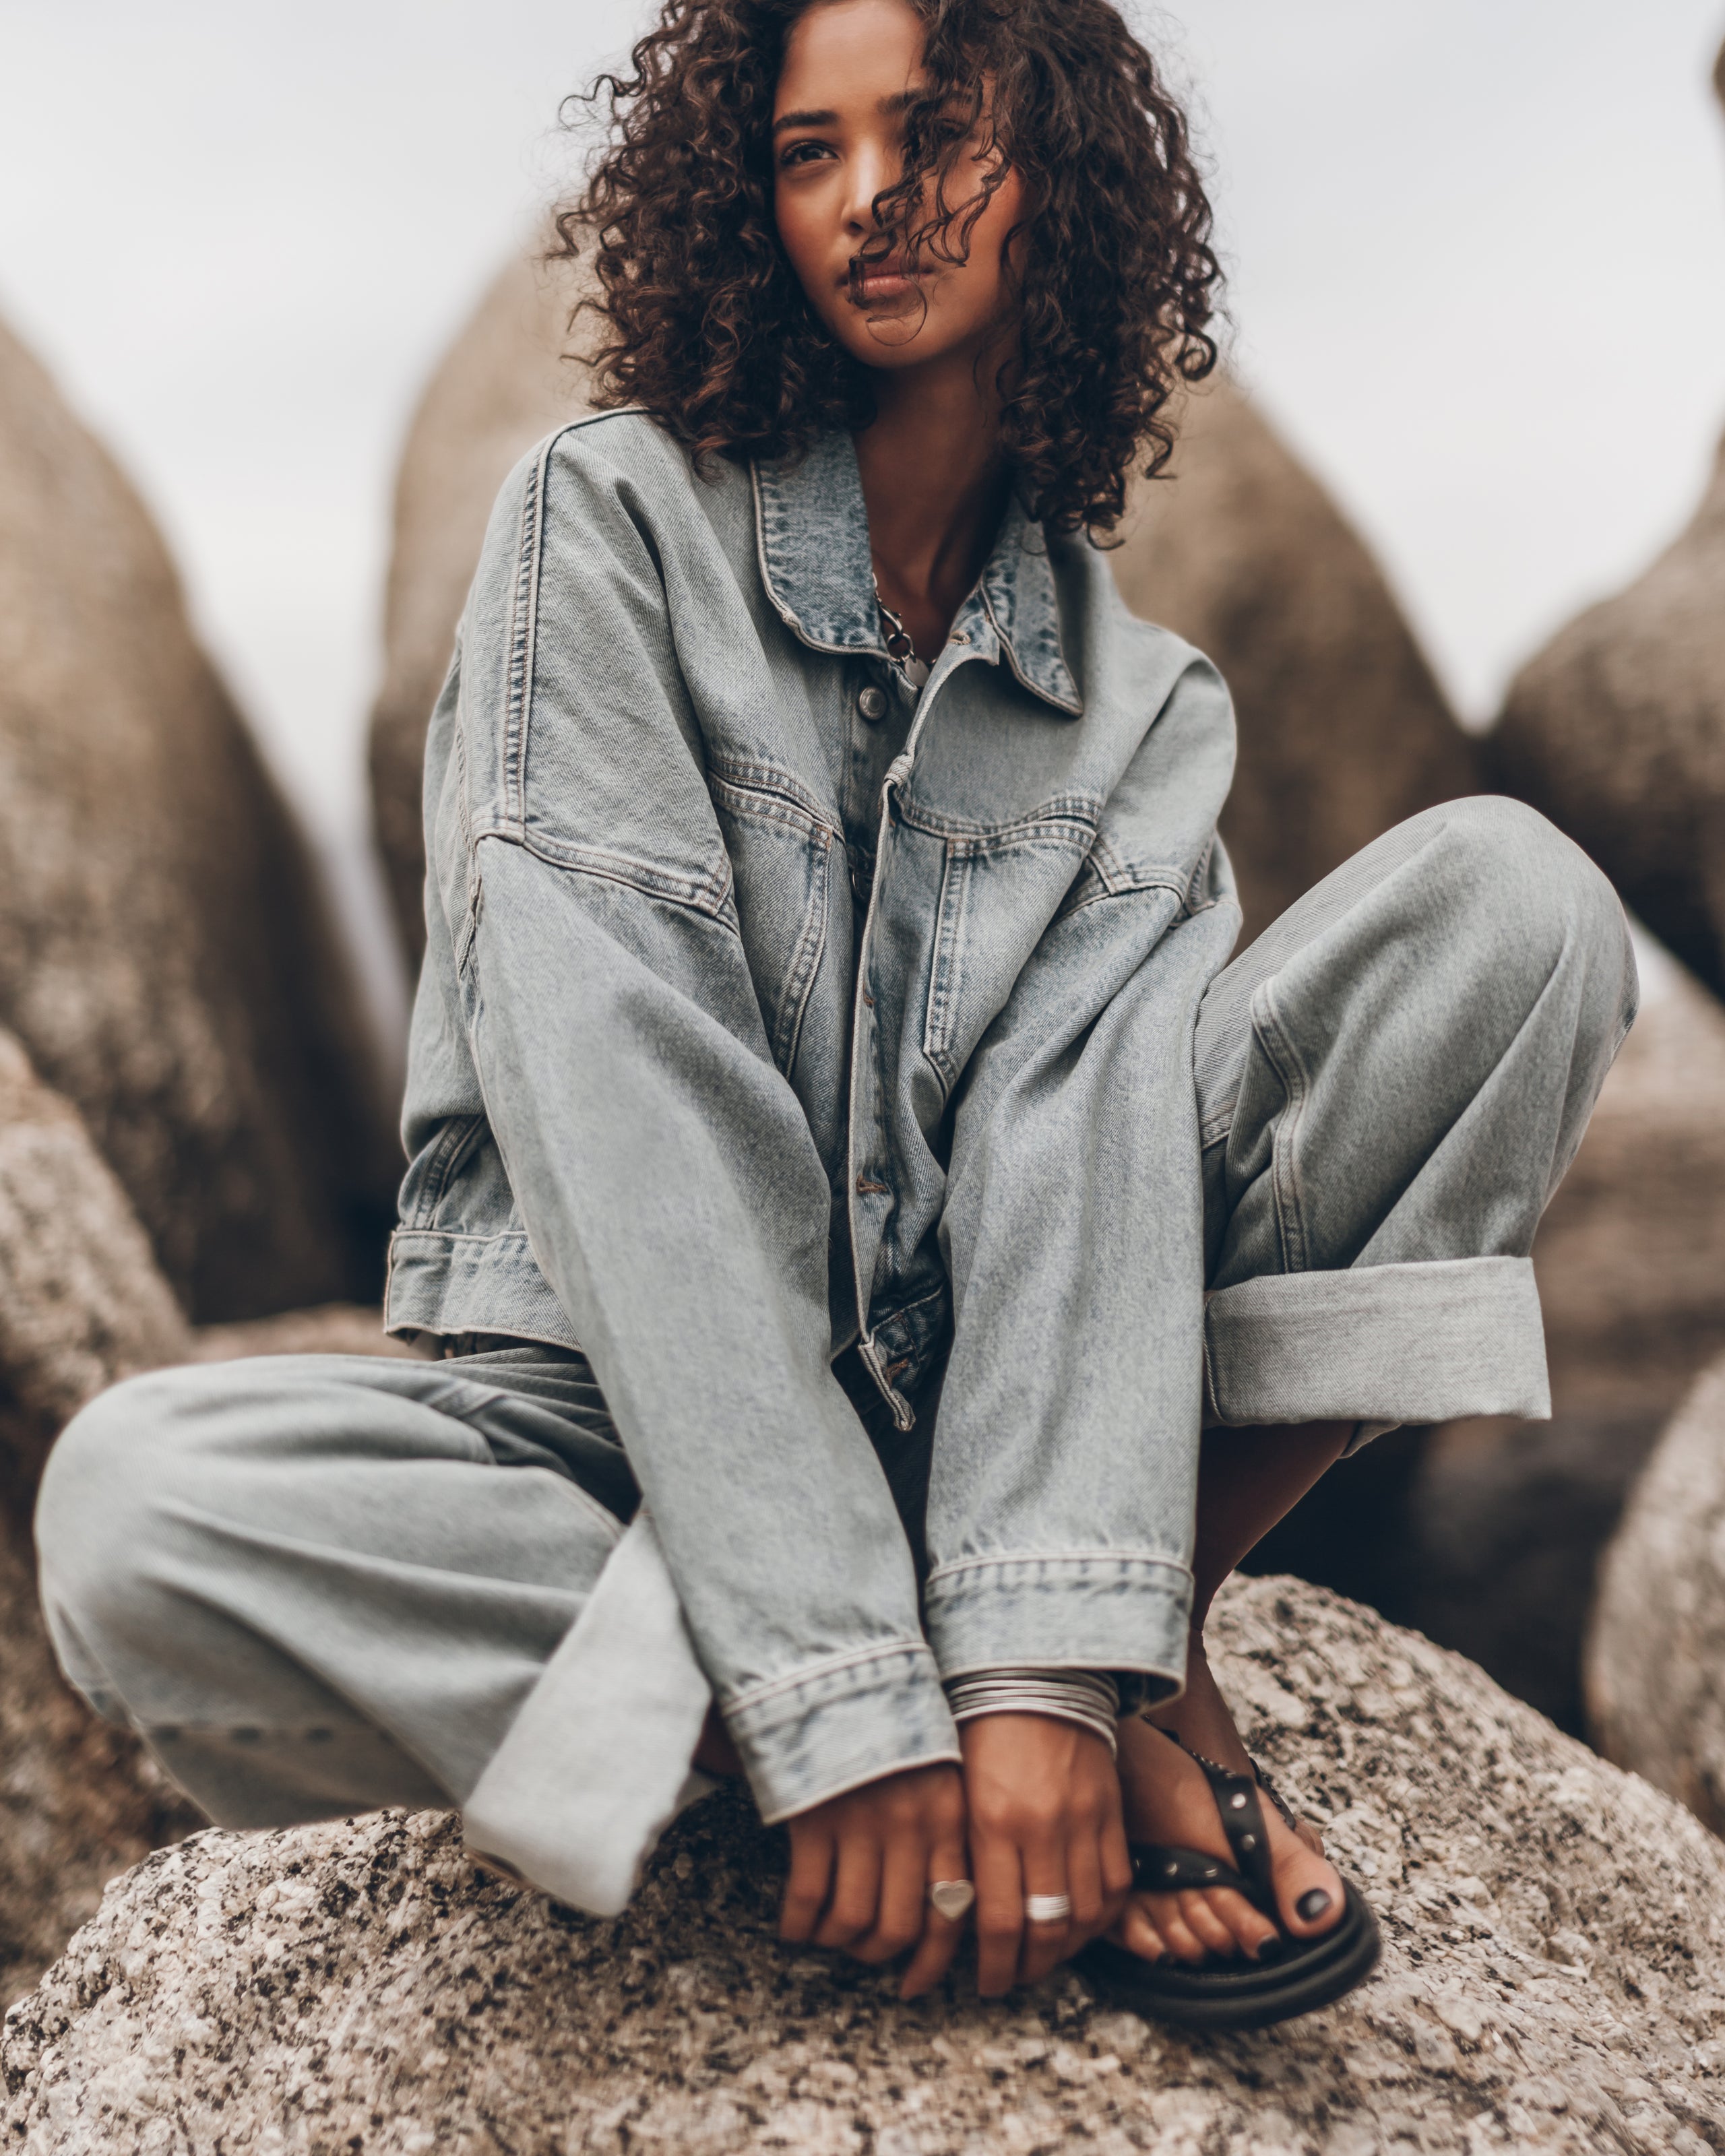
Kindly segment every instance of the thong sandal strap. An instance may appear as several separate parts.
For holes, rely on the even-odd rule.
[[[1259,1788],[1268,1796],[1290,1830],[1298,1835],[1301,1823],[1285,1799],[1270,1774],[1256,1759],[1253,1758],[1251,1763]]]
[[[1201,1756],[1173,1736],[1173,1739],[1199,1768],[1209,1782],[1236,1867],[1252,1891],[1249,1897],[1275,1911],[1273,1868],[1257,1783],[1253,1775],[1236,1774]]]
[[[1204,1853],[1173,1845],[1134,1843],[1129,1848],[1135,1888],[1144,1892],[1172,1892],[1188,1888],[1203,1890],[1227,1887],[1253,1898],[1250,1883],[1224,1861]]]

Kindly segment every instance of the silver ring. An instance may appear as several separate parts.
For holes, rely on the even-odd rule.
[[[1073,1904],[1069,1895],[1033,1895],[1026,1896],[1024,1905],[1025,1917],[1032,1924],[1064,1924],[1070,1918]]]
[[[952,1879],[933,1881],[927,1889],[927,1901],[942,1917],[952,1922],[958,1922],[968,1912],[977,1899],[975,1886],[968,1879]]]

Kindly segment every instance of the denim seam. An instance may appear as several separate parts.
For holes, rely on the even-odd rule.
[[[478,831],[475,846],[486,839],[512,846],[561,871],[615,884],[700,914],[736,934],[729,861],[701,880],[668,872],[650,864],[598,849],[570,845],[533,832],[494,826]]]
[[[503,744],[504,816],[518,829],[524,822],[525,737],[531,700],[543,524],[542,501],[549,461],[558,437],[554,434],[544,444],[531,470],[524,492],[511,619]]]
[[[725,1717],[742,1716],[757,1705],[814,1686],[824,1678],[884,1660],[906,1657],[914,1663],[926,1662],[932,1668],[933,1656],[927,1640],[918,1636],[845,1652],[778,1678],[771,1679],[722,1702]]]
[[[929,835],[965,844],[978,852],[1014,850],[1043,835],[1050,844],[1070,844],[1067,832],[1081,834],[1086,848],[1096,844],[1101,803],[1089,793],[1055,795],[1007,824],[988,824],[969,819],[948,816],[919,806],[906,793],[895,798],[897,812],[904,824]]]
[[[1078,1568],[1101,1565],[1168,1572],[1178,1581],[1189,1583],[1193,1577],[1190,1568],[1173,1559],[1151,1553],[1099,1548],[1096,1549],[980,1556],[948,1561],[930,1570],[926,1584],[926,1592],[957,1573],[990,1569],[1005,1572],[1049,1567]]]
[[[776,797],[834,839],[843,839],[843,830],[809,791],[785,768],[768,761],[735,759],[709,752],[707,768],[710,778],[715,778],[728,788],[742,793]]]
[[[1309,1096],[1310,1077],[1275,1005],[1275,975],[1262,982],[1252,998],[1251,1024],[1283,1087],[1286,1103],[1271,1138],[1271,1183],[1285,1273],[1297,1273],[1307,1270],[1309,1250],[1296,1156],[1298,1132]]]

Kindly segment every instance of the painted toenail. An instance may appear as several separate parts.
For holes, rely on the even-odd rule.
[[[1321,1888],[1313,1888],[1298,1900],[1296,1905],[1296,1914],[1305,1922],[1313,1922],[1330,1908],[1332,1897],[1327,1892]]]

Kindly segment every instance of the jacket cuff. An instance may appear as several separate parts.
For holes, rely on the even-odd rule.
[[[1542,1315],[1532,1262],[1525,1258],[1497,1256],[1256,1276],[1207,1296],[1204,1321],[1205,1422],[1230,1426],[1350,1419],[1361,1425],[1355,1441],[1401,1423],[1427,1424],[1477,1414],[1548,1418],[1550,1408]]]
[[[921,1640],[894,1642],[844,1656],[747,1691],[721,1704],[726,1728],[742,1762],[763,1821],[773,1825],[891,1773],[963,1758],[933,1655]]]
[[[1193,1577],[1187,1565],[1148,1553],[1098,1550],[1049,1556],[992,1556],[963,1558],[937,1566],[929,1575],[925,1591],[926,1623],[942,1676],[1002,1666],[1089,1668],[1142,1680],[1130,1693],[1150,1702],[1174,1695],[1183,1685],[1194,1595]]]

